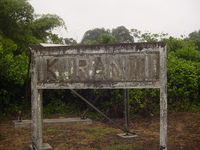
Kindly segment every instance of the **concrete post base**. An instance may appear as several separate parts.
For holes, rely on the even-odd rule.
[[[54,125],[70,124],[75,124],[88,125],[92,124],[92,120],[87,118],[88,119],[72,118],[62,118],[58,119],[43,119],[43,123],[44,125],[48,124],[52,125],[56,124]],[[31,126],[32,122],[32,120],[22,120],[22,122],[18,122],[17,120],[14,120],[13,123],[14,128],[19,128],[24,127]]]
[[[130,140],[135,138],[139,136],[137,135],[135,135],[130,133],[126,134],[127,133],[123,133],[121,134],[117,134],[117,136],[119,139]]]
[[[42,150],[52,150],[52,147],[47,143],[43,143],[42,146]],[[30,149],[33,150],[32,145],[30,145]]]

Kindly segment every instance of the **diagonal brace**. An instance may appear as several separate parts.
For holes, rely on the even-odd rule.
[[[100,97],[105,91],[106,90],[101,90],[101,92],[97,95],[92,103],[94,105]],[[81,114],[81,119],[85,119],[86,117],[85,116],[89,110],[89,109],[88,107],[82,115]]]
[[[70,89],[70,90],[85,102],[95,110],[98,112],[104,117],[111,122],[118,128],[122,130],[122,131],[126,133],[130,133],[129,131],[128,131],[119,125],[111,119],[97,108],[83,97],[78,93],[74,90],[72,89]],[[132,134],[137,135],[135,133],[131,133]]]

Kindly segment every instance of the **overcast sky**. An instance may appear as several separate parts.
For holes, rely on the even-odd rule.
[[[151,33],[159,33],[163,32],[175,37],[180,37],[180,35],[187,35],[192,32],[200,29],[200,0],[28,0],[34,8],[36,14],[48,14],[46,13],[56,14],[62,18],[65,22],[67,27],[67,31],[59,30],[60,36],[69,38],[71,37],[80,42],[83,36],[86,31],[91,29],[98,28],[112,29],[122,25],[129,29],[135,28],[143,32],[148,31]]]

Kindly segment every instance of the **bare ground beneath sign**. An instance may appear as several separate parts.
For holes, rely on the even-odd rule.
[[[54,150],[74,150],[78,149],[83,150],[94,150],[98,149],[109,150],[148,150],[154,150],[159,149],[159,116],[155,116],[150,118],[136,118],[131,121],[131,131],[138,134],[138,138],[132,140],[124,141],[126,140],[121,140],[116,137],[117,134],[122,133],[121,130],[117,129],[111,124],[105,120],[103,121],[97,121],[93,120],[93,124],[84,126],[78,125],[49,125],[44,127],[43,136],[44,143],[48,143],[52,146]],[[168,115],[168,149],[173,150],[200,150],[200,113],[173,113]],[[31,128],[27,127],[18,129],[12,127],[11,124],[13,118],[5,119],[1,120],[0,127],[0,150],[24,150],[28,149],[31,142]],[[120,119],[115,120],[121,124],[122,120]]]

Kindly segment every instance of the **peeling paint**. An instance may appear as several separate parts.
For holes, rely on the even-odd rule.
[[[58,78],[59,76],[59,72],[57,71],[55,71],[55,74]]]
[[[92,76],[93,72],[92,70],[89,70],[89,75]]]
[[[69,78],[69,73],[68,72],[64,72],[64,74],[66,78],[64,79],[68,80]]]

